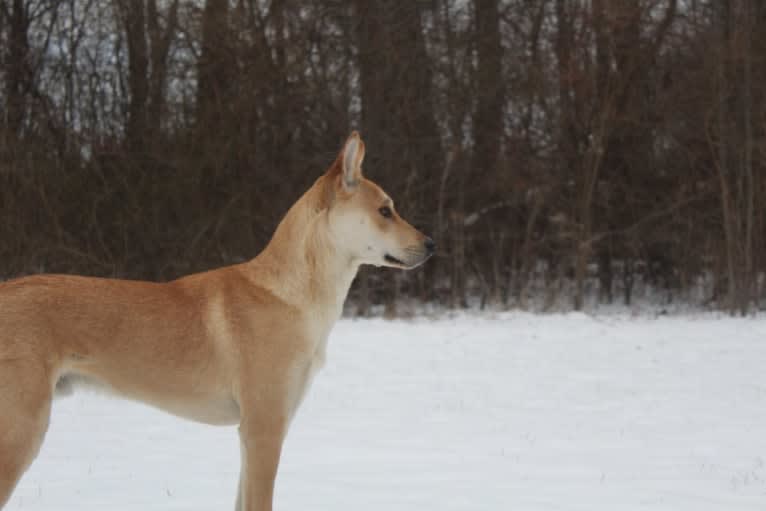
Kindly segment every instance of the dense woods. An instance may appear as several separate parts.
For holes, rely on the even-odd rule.
[[[366,315],[380,305],[390,314],[401,314],[409,298],[458,308],[473,303],[503,307],[582,307],[589,301],[629,303],[649,288],[662,301],[689,301],[742,314],[766,305],[766,29],[766,3],[753,0],[248,0],[0,0],[0,278],[44,271],[162,280],[255,256],[289,206],[327,167],[350,129],[360,129],[368,148],[364,171],[393,195],[401,214],[437,239],[439,256],[419,271],[363,270],[352,293],[355,310]]]

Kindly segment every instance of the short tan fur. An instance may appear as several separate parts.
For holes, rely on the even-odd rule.
[[[239,424],[241,445],[241,475],[235,510],[260,511],[272,510],[273,487],[283,441],[290,422],[311,381],[324,362],[328,334],[341,313],[348,290],[361,263],[410,269],[423,263],[434,251],[434,243],[398,216],[385,192],[361,173],[365,147],[357,132],[351,133],[334,163],[288,211],[266,248],[251,261],[160,283],[54,275],[29,276],[0,284],[0,509],[5,505],[20,477],[36,457],[47,429],[53,395],[68,392],[82,384],[91,384],[128,398],[148,403],[178,416],[211,424]]]

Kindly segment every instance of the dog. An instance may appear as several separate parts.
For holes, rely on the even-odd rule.
[[[7,501],[21,476],[36,457],[48,427],[52,398],[82,385],[93,385],[127,398],[140,401],[181,417],[214,425],[240,425],[241,471],[235,509],[241,511],[272,510],[273,488],[283,442],[290,423],[316,373],[324,364],[328,335],[340,315],[351,284],[363,263],[411,270],[423,263],[436,251],[434,242],[402,219],[395,211],[393,201],[378,185],[361,175],[366,146],[357,132],[352,132],[328,170],[291,207],[263,251],[250,261],[160,283],[59,275],[36,275],[1,283],[0,287],[0,509]]]

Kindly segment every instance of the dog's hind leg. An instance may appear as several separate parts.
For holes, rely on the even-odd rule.
[[[52,397],[52,387],[49,377],[49,373],[39,361],[14,359],[0,359],[0,509],[4,507],[17,483],[36,456],[48,427]]]

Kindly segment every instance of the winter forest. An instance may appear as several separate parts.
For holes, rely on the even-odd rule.
[[[350,295],[353,313],[401,315],[407,303],[420,301],[447,307],[484,306],[582,309],[586,303],[628,303],[649,290],[657,299],[744,313],[764,307],[766,295],[766,3],[751,0],[27,0],[0,0],[0,279],[45,271],[162,280],[255,257],[289,206],[329,166],[350,130],[359,129],[366,144],[365,173],[390,193],[402,215],[437,240],[439,255],[419,270],[407,273],[369,268],[361,273]]]

